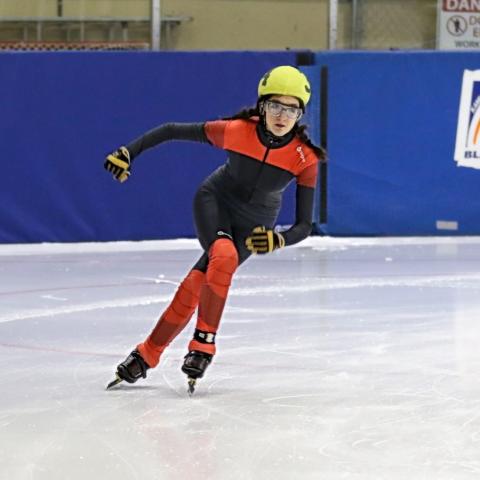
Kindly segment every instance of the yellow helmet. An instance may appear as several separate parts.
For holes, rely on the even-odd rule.
[[[302,102],[302,107],[306,107],[311,95],[311,90],[309,82],[306,76],[296,68],[289,66],[280,66],[274,68],[266,73],[261,79],[258,86],[258,96],[261,97],[268,95],[284,95],[296,97]]]

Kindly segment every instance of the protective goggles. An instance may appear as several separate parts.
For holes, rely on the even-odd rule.
[[[288,106],[273,100],[266,100],[265,103],[265,107],[268,112],[272,115],[276,117],[280,117],[283,111],[289,119],[294,120],[298,120],[302,115],[302,109],[298,107]]]

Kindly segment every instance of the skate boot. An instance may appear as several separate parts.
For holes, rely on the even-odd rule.
[[[146,378],[146,371],[150,368],[141,356],[139,352],[135,349],[129,355],[126,359],[117,366],[117,370],[115,374],[115,379],[106,386],[107,390],[118,384],[122,381],[126,381],[128,383],[135,383],[140,378]]]
[[[190,351],[184,358],[184,363],[182,367],[183,372],[188,375],[188,390],[190,395],[193,395],[197,379],[202,378],[208,366],[212,362],[213,355],[208,354],[200,351]]]

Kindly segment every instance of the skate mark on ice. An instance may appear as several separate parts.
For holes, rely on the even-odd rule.
[[[202,395],[198,395],[196,391],[194,396],[190,398],[199,401],[203,398],[207,398],[207,402],[202,402],[202,408],[209,410],[209,414],[213,413],[218,416],[223,416],[227,418],[238,422],[251,427],[261,427],[265,425],[263,423],[257,422],[250,420],[245,419],[243,416],[235,415],[229,413],[222,409],[214,407],[208,402],[208,396],[205,391]]]
[[[309,394],[291,395],[275,397],[270,398],[262,399],[262,403],[271,404],[275,406],[281,407],[294,408],[305,408],[305,405],[301,404],[295,404],[283,403],[289,400],[294,400],[319,397],[323,397],[326,395],[323,393],[311,393]],[[311,408],[311,405],[306,405],[310,408]]]
[[[276,314],[282,314],[287,315],[291,314],[298,315],[299,313],[307,315],[336,315],[340,316],[349,315],[353,316],[363,314],[369,311],[367,308],[359,309],[350,308],[350,309],[331,308],[331,309],[319,307],[302,307],[298,306],[292,307],[287,306],[278,308],[271,305],[266,305],[264,308],[260,307],[253,308],[241,306],[226,305],[225,312],[253,314],[257,317],[260,316],[270,316]],[[229,319],[229,323],[254,323],[257,319],[248,321],[235,318]]]
[[[158,282],[149,281],[135,282],[121,282],[102,284],[75,285],[69,286],[52,286],[41,288],[7,291],[0,291],[0,296],[10,296],[53,291],[61,291],[84,290],[93,289],[110,288],[121,287],[142,286],[151,285],[155,283],[163,283],[167,284],[178,285],[179,282],[165,280]]]
[[[58,301],[67,301],[68,299],[69,298],[61,297],[57,297],[53,295],[41,295],[41,298],[44,299]]]
[[[235,377],[231,375],[228,375],[228,376],[221,378],[218,379],[214,381],[208,386],[207,391],[209,393],[211,393],[213,388],[217,386],[220,383],[226,381],[231,380]]]
[[[296,278],[294,283],[286,279],[277,284],[265,287],[261,286],[253,288],[235,288],[231,290],[231,294],[238,296],[246,296],[258,294],[276,294],[285,292],[290,293],[303,293],[327,290],[346,289],[352,289],[372,287],[422,287],[445,288],[455,289],[460,287],[471,289],[477,289],[480,281],[480,274],[476,273],[465,273],[467,274],[443,275],[422,275],[417,276],[407,275],[400,275],[391,279],[371,277],[344,278],[335,280],[331,278],[308,278],[303,282]]]
[[[140,283],[140,285],[147,284],[167,284],[177,286],[179,285],[179,281],[165,280],[167,279],[156,277],[144,277],[128,276],[124,277],[126,278],[130,278],[136,280],[144,280],[148,283]]]
[[[162,295],[160,296],[153,296],[135,297],[128,299],[111,300],[92,303],[65,306],[46,309],[32,309],[8,313],[0,316],[0,323],[4,323],[14,321],[34,318],[49,317],[59,315],[65,315],[73,313],[88,312],[96,310],[114,308],[122,308],[151,305],[168,302],[171,298],[171,295]]]
[[[318,359],[324,357],[324,352],[319,352],[314,354],[310,354],[294,352],[280,350],[276,349],[266,348],[256,347],[251,349],[255,352],[271,353],[289,356],[308,359]]]
[[[167,375],[167,373],[163,368],[161,371],[162,377],[169,389],[177,395],[177,396],[181,398],[185,397],[185,394],[180,391],[180,389],[175,386],[169,379]],[[185,386],[184,390],[187,391],[187,387]]]
[[[93,356],[114,357],[116,358],[121,357],[122,353],[115,353],[84,351],[77,350],[71,349],[65,349],[54,347],[46,347],[21,344],[6,343],[0,342],[0,347],[9,348],[30,350],[37,351],[57,353],[68,354],[82,355]]]

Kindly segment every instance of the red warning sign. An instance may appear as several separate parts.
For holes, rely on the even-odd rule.
[[[452,12],[480,12],[480,0],[443,0],[443,11]]]

